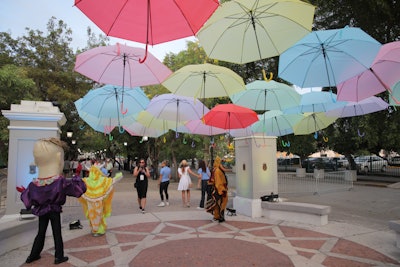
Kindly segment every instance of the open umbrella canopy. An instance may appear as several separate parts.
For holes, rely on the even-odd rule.
[[[209,136],[223,134],[225,133],[225,130],[220,128],[207,125],[201,120],[200,119],[198,120],[194,120],[188,121],[185,125],[190,131],[192,134],[205,135]]]
[[[245,85],[243,79],[237,74],[228,68],[216,65],[205,63],[207,64],[187,65],[176,71],[167,78],[162,84],[163,85],[174,94],[178,95],[189,96],[202,99],[228,96],[245,89]]]
[[[159,130],[165,133],[169,130],[172,130],[184,132],[189,132],[189,131],[185,126],[184,128],[183,122],[178,122],[174,120],[168,120],[159,118],[155,116],[147,111],[143,111],[141,112],[140,112],[136,119],[136,121],[144,126],[149,129],[154,129]],[[129,128],[133,131],[134,128],[131,127]]]
[[[219,104],[213,108],[207,113],[204,115],[203,119],[205,124],[216,127],[224,129],[234,129],[245,128],[250,125],[257,121],[258,121],[257,113],[254,111],[248,108],[233,104]]]
[[[139,87],[133,88],[123,88],[119,86],[109,85],[105,85],[105,86],[95,89],[90,90],[82,99],[81,110],[98,118],[116,118],[119,126],[121,126],[122,119],[137,114],[146,108],[150,101],[144,93]],[[121,113],[122,108],[122,95],[124,98],[124,105],[125,109],[124,113]]]
[[[277,56],[311,31],[315,7],[302,1],[294,0],[233,0],[222,3],[220,7],[214,12],[197,34],[199,40],[207,55],[211,58],[242,64],[259,60],[266,58]]]
[[[304,116],[298,123],[294,125],[293,130],[295,135],[306,135],[312,133],[314,133],[320,130],[324,129],[334,122],[337,118],[338,117],[328,117],[324,112],[321,112],[317,113],[312,113],[304,114]]]
[[[393,106],[399,106],[400,104],[400,81],[395,84],[395,85],[391,87],[391,93],[389,95],[389,104]]]
[[[311,87],[317,87],[334,86],[364,71],[370,67],[381,46],[380,43],[359,28],[347,27],[340,29],[313,31],[307,35],[280,55],[279,62],[279,77],[296,85],[302,88]]]
[[[317,92],[311,92],[301,95],[300,105],[286,109],[283,112],[286,114],[299,114],[309,112],[326,112],[326,111],[338,108],[345,106],[347,102],[341,101],[336,101],[336,95],[331,92],[326,92],[321,91]]]
[[[218,0],[198,0],[194,1],[180,0],[115,0],[111,1],[107,0],[75,0],[75,5],[107,35],[146,44],[146,54],[141,62],[146,59],[148,43],[153,45],[195,35],[205,22],[215,10],[218,6]]]
[[[327,111],[326,114],[327,116],[331,116],[339,118],[349,117],[360,116],[379,111],[383,110],[388,108],[389,104],[380,98],[381,97],[372,96],[362,100],[358,102],[349,102],[343,107]]]
[[[238,105],[250,108],[250,109],[263,111],[270,110],[282,110],[299,105],[301,97],[299,93],[297,93],[295,89],[285,84],[273,81],[265,81],[257,80],[246,85],[246,90],[235,94],[231,96],[232,102]]]
[[[338,95],[339,100],[356,102],[385,91],[391,91],[391,87],[395,85],[400,79],[400,41],[385,44],[381,47],[370,68],[356,76],[349,79],[337,85]],[[400,102],[400,97],[396,100]]]
[[[152,98],[146,110],[157,118],[167,120],[184,123],[183,122],[192,120],[201,119],[203,112],[205,113],[210,110],[206,107],[205,107],[203,103],[196,99],[192,97],[183,96],[179,96],[174,94],[162,94]]]
[[[97,82],[129,87],[141,86],[159,84],[165,80],[172,72],[154,56],[150,54],[145,62],[139,64],[139,59],[144,57],[145,51],[143,48],[133,47],[127,46],[118,43],[114,45],[97,47],[86,51],[78,55],[77,56],[74,70]]]
[[[152,45],[192,36],[197,32],[218,6],[218,0],[198,0],[194,1],[180,0],[164,0],[160,1],[154,0],[115,0],[111,1],[107,0],[75,0],[75,5],[107,35],[137,42],[152,44]]]
[[[255,122],[251,127],[252,131],[258,133],[264,133],[271,136],[282,136],[294,133],[293,132],[293,127],[305,116],[298,114],[283,114],[282,111],[276,110],[271,110],[259,116],[259,121]]]

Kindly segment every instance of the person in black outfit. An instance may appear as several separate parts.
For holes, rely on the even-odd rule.
[[[133,175],[136,179],[135,186],[137,191],[138,197],[138,201],[139,207],[142,213],[145,213],[146,199],[147,192],[148,188],[148,178],[150,177],[150,173],[148,168],[146,167],[146,163],[144,159],[140,159],[139,161],[139,165],[134,168]]]

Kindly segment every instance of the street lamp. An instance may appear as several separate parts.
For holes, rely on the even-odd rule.
[[[71,143],[73,145],[77,144],[76,143],[76,140],[72,140]]]
[[[70,138],[73,136],[73,132],[70,130],[68,130],[67,133],[67,137]]]

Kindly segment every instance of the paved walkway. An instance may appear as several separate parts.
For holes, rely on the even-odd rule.
[[[63,231],[65,254],[69,257],[69,261],[58,266],[175,266],[299,266],[400,266],[400,249],[395,247],[395,233],[387,229],[374,229],[341,221],[330,221],[328,225],[319,227],[303,224],[297,224],[281,221],[273,221],[262,218],[251,218],[239,215],[235,216],[226,216],[226,223],[211,222],[211,215],[202,210],[196,209],[200,194],[199,190],[192,190],[192,208],[182,207],[176,182],[170,185],[170,207],[157,207],[159,200],[156,182],[150,181],[147,210],[146,214],[139,213],[136,198],[136,193],[132,191],[133,179],[127,175],[117,186],[113,204],[113,214],[108,220],[108,230],[105,236],[96,237],[90,236],[90,228],[87,221],[83,220],[81,207],[72,202],[68,203],[69,207],[65,207],[63,217]],[[47,237],[44,251],[40,260],[30,264],[23,264],[29,253],[35,232],[26,235],[26,245],[0,256],[1,266],[52,266],[54,259],[54,251],[51,233]],[[81,219],[84,229],[68,230],[68,222],[75,219]]]

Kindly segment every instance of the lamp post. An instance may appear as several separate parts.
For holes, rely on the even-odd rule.
[[[67,134],[67,138],[72,138],[73,134],[74,133],[70,130],[68,130],[66,134]]]

